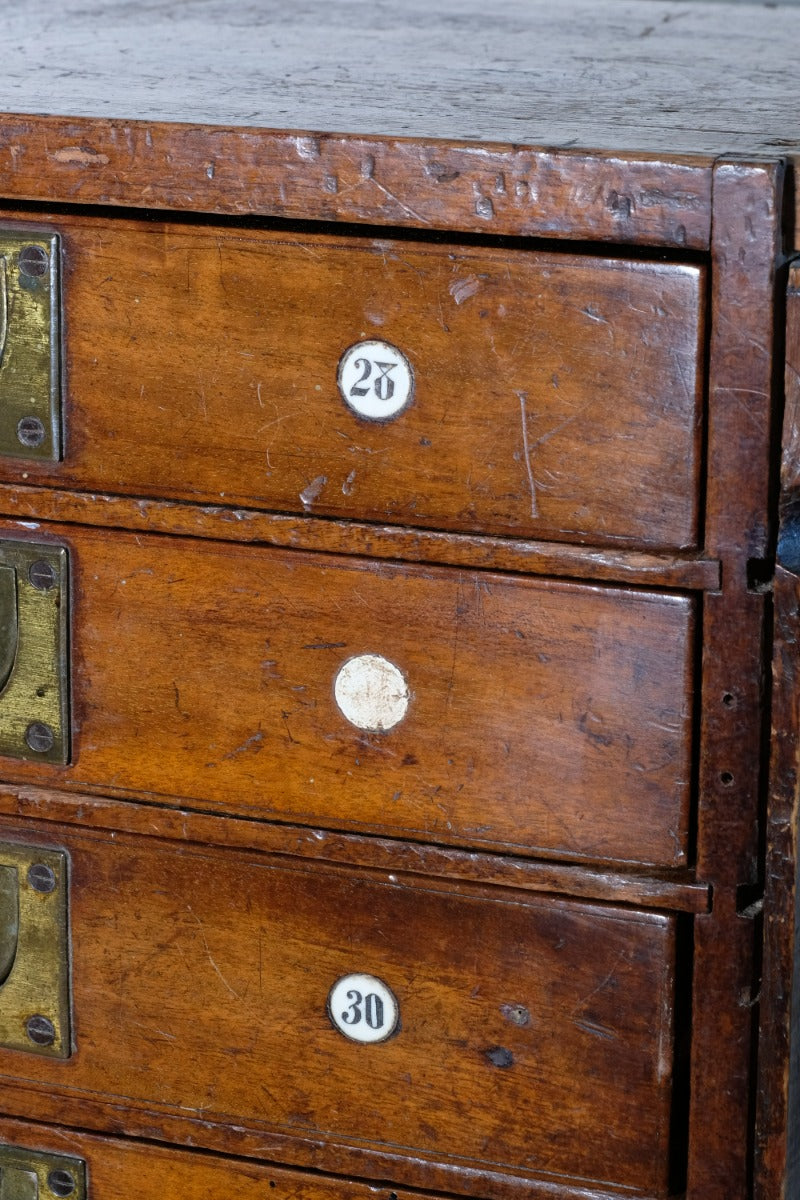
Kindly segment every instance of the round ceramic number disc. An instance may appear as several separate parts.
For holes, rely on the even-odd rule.
[[[414,391],[413,371],[407,358],[400,350],[385,341],[370,340],[357,343],[348,348],[340,359],[337,378],[340,391],[347,405],[362,418],[373,421],[386,421],[394,418],[410,404]]]

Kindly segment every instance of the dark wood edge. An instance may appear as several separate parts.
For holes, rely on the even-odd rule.
[[[772,701],[769,793],[766,834],[763,967],[760,1010],[756,1155],[756,1195],[759,1200],[787,1200],[800,1190],[800,1133],[797,1116],[800,1063],[800,892],[797,879],[800,824],[800,582],[800,265],[790,268],[787,293],[785,396],[782,446],[780,515],[776,569],[773,582]]]
[[[30,486],[0,485],[0,515],[17,520],[62,522],[135,532],[149,532],[409,562],[420,562],[686,590],[716,590],[720,585],[719,561],[702,555],[661,553],[428,530],[303,516],[285,515],[253,510],[91,493],[69,492]]]
[[[448,848],[387,838],[373,837],[169,808],[90,795],[0,784],[0,816],[40,823],[43,830],[54,824],[182,842],[268,854],[337,867],[354,867],[382,874],[402,875],[410,883],[424,881],[435,888],[437,879],[446,886],[484,887],[490,893],[497,886],[517,891],[554,894],[581,900],[618,903],[649,909],[703,913],[710,909],[711,897],[709,886],[693,879],[689,872],[661,873],[626,872]]]
[[[361,223],[578,240],[595,240],[702,250],[710,245],[712,160],[705,156],[612,155],[540,147],[248,128],[235,128],[101,118],[0,114],[0,194],[5,200],[127,207]]]
[[[800,653],[797,646],[800,627],[800,576],[777,567],[774,584],[775,625],[774,630],[772,711],[773,715],[765,879],[763,967],[760,1006],[757,1121],[756,1134],[756,1195],[759,1200],[788,1200],[797,1195],[800,1184],[797,1103],[800,1014],[796,1011],[800,1002],[800,943],[799,896],[796,875],[798,864],[798,823],[800,819],[800,788],[798,784],[798,752],[800,748]]]
[[[748,899],[759,882],[758,832],[764,786],[767,596],[757,585],[759,569],[767,570],[774,533],[770,523],[774,498],[774,414],[779,411],[780,383],[777,373],[781,339],[777,324],[786,175],[783,161],[729,159],[715,164],[713,194],[705,546],[722,564],[722,589],[704,595],[697,817],[697,870],[714,887],[714,911],[697,919],[695,930],[687,1198],[691,1200],[725,1200],[749,1194],[752,1181],[755,1008],[760,932],[758,916]]]
[[[188,1116],[177,1117],[154,1106],[142,1112],[137,1107],[118,1105],[65,1089],[58,1097],[48,1093],[46,1085],[22,1085],[2,1076],[4,1114],[0,1126],[15,1117],[116,1136],[142,1138],[219,1153],[314,1170],[387,1185],[388,1179],[402,1186],[498,1200],[618,1200],[635,1195],[636,1200],[664,1200],[628,1190],[605,1190],[602,1183],[592,1185],[558,1179],[545,1180],[514,1170],[500,1172],[478,1168],[460,1160],[447,1165],[419,1155],[401,1155],[388,1148],[377,1150],[340,1140],[332,1144],[321,1135],[316,1137],[247,1129]],[[62,1144],[62,1153],[71,1152]]]

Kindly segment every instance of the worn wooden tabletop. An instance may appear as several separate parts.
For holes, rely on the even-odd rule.
[[[21,0],[3,6],[3,70],[0,79],[0,111],[403,137],[492,142],[675,155],[773,154],[800,148],[797,100],[800,9],[792,4],[741,4],[647,0],[504,0],[349,0],[242,0],[236,6],[220,0],[61,0]]]

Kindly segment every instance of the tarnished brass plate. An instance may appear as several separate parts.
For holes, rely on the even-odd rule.
[[[86,1200],[86,1169],[84,1161],[80,1158],[5,1145],[0,1145],[0,1200],[49,1200],[56,1197],[68,1197],[72,1200]]]
[[[67,552],[61,547],[24,541],[2,540],[0,544],[0,754],[19,758],[63,764],[69,757],[67,638],[68,597]]]
[[[60,386],[60,334],[59,242],[57,236],[39,231],[0,227],[0,454],[33,459],[58,460],[61,456]]]
[[[71,1054],[71,1033],[69,987],[68,880],[66,852],[13,843],[0,843],[0,938],[4,974],[0,979],[0,1046],[63,1059]]]

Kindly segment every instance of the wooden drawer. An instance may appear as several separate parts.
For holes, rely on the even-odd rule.
[[[266,1195],[275,1200],[389,1200],[392,1194],[399,1200],[417,1200],[421,1193],[339,1179],[227,1156],[193,1153],[147,1143],[42,1126],[6,1117],[0,1119],[0,1158],[7,1148],[15,1152],[18,1162],[41,1162],[44,1156],[58,1156],[55,1165],[45,1161],[45,1175],[52,1164],[67,1170],[74,1164],[59,1162],[64,1156],[78,1160],[73,1169],[80,1186],[82,1174],[87,1183],[86,1200],[118,1200],[121,1195],[132,1194],[141,1200],[263,1200]],[[49,1193],[40,1194],[40,1200],[51,1200]]]
[[[480,1172],[481,1195],[498,1194],[492,1174],[555,1180],[596,1180],[656,1196],[666,1195],[673,1095],[677,917],[499,889],[471,892],[445,882],[319,866],[311,870],[252,853],[173,845],[161,839],[54,827],[45,834],[69,854],[74,1053],[66,1062],[0,1050],[0,1075],[62,1097],[72,1112],[82,1099],[155,1115],[261,1130],[316,1144],[316,1165],[325,1170],[344,1146],[394,1156],[398,1182],[413,1182],[418,1160]],[[2,822],[2,836],[31,840],[31,829]]]
[[[380,564],[368,560],[77,528],[49,527],[68,548],[73,574],[72,635],[74,737],[70,767],[5,760],[4,777],[179,803],[299,823],[404,835],[446,843],[501,847],[577,859],[633,861],[675,867],[687,862],[690,803],[694,606],[687,596],[449,569]]]
[[[63,247],[65,324],[65,451],[62,465],[26,464],[27,478],[73,488],[161,496],[445,529],[659,547],[696,545],[698,530],[704,271],[697,266],[515,249],[436,245],[417,242],[62,216],[55,226]],[[405,354],[414,377],[413,399],[391,419],[366,419],[350,406],[371,403],[380,416],[400,400],[402,368],[396,366],[382,385],[380,361],[398,357],[374,347],[356,354],[342,394],[337,386],[337,366],[350,346],[379,339]],[[20,465],[6,460],[1,477],[18,481]],[[378,395],[397,383],[392,404]]]

